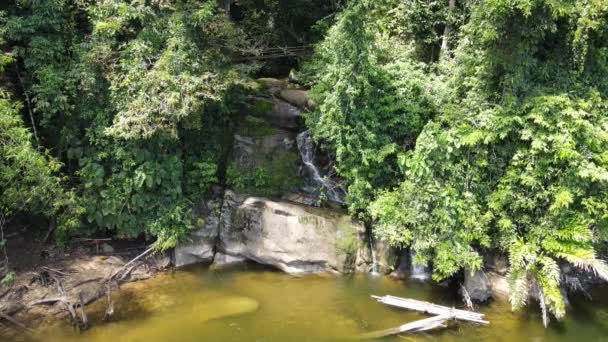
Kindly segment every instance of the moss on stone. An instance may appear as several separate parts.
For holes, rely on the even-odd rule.
[[[294,153],[286,153],[275,156],[269,156],[257,162],[255,169],[247,169],[239,168],[237,164],[233,163],[229,165],[227,175],[227,184],[237,191],[262,196],[277,196],[282,194],[288,192],[299,185],[301,181],[298,175],[298,167],[299,157]]]
[[[243,136],[256,137],[260,137],[272,135],[279,133],[278,129],[272,126],[263,119],[249,115],[246,115],[242,120],[239,126],[238,130],[238,134]]]
[[[349,217],[344,217],[339,220],[338,225],[338,232],[337,247],[339,251],[343,253],[347,256],[355,255],[359,247],[359,242],[357,230],[355,226],[351,223]]]
[[[259,99],[254,103],[251,109],[251,113],[250,114],[257,117],[263,117],[267,116],[268,113],[272,111],[273,105],[273,103],[269,100],[263,99]]]

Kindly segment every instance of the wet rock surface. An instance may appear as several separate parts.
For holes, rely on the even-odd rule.
[[[468,293],[469,297],[473,301],[482,303],[487,301],[492,298],[492,291],[489,280],[485,273],[481,270],[479,270],[472,272],[465,270],[464,287]]]

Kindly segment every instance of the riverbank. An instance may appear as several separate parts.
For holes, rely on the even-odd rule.
[[[87,239],[66,247],[42,244],[33,244],[19,256],[16,255],[19,244],[13,244],[11,249],[12,263],[17,270],[13,283],[0,289],[0,318],[4,329],[17,335],[44,321],[63,321],[68,322],[78,329],[85,330],[91,326],[87,316],[87,306],[101,298],[106,298],[107,316],[111,316],[115,304],[111,298],[112,291],[117,291],[122,284],[148,279],[160,272],[169,268],[171,264],[170,256],[159,254],[128,263],[145,249],[141,241],[114,241]],[[41,260],[40,255],[46,256]]]

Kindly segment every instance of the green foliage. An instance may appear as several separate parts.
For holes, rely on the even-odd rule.
[[[608,266],[596,257],[596,247],[608,238],[608,11],[605,1],[505,0],[457,1],[451,9],[448,1],[392,0],[314,1],[240,0],[227,16],[215,0],[128,1],[124,0],[74,1],[11,1],[1,7],[8,12],[0,14],[0,71],[8,85],[0,93],[0,209],[3,216],[26,212],[57,218],[63,237],[82,224],[81,233],[107,229],[121,237],[154,236],[158,250],[174,246],[193,224],[190,207],[209,186],[221,180],[236,190],[270,197],[297,186],[297,154],[256,158],[255,167],[246,170],[234,163],[226,165],[234,132],[259,138],[276,132],[258,115],[268,111],[269,101],[256,101],[245,118],[239,115],[247,99],[254,98],[259,87],[249,79],[262,63],[239,64],[239,53],[255,53],[266,47],[308,44],[324,36],[302,73],[317,107],[305,117],[317,143],[335,156],[335,169],[348,185],[347,201],[352,213],[379,222],[375,233],[400,246],[412,246],[419,263],[433,263],[435,280],[449,278],[463,268],[475,270],[482,266],[481,249],[499,249],[509,255],[513,308],[520,308],[534,295],[543,309],[561,318],[565,311],[560,289],[560,264],[568,263],[608,279]],[[40,148],[34,147],[29,129],[38,131]],[[24,106],[7,95],[9,91],[22,96]],[[347,238],[344,249],[354,247]]]
[[[250,137],[260,137],[272,135],[277,133],[278,131],[276,128],[270,125],[262,118],[249,115],[244,118],[242,123],[239,126],[239,134]]]
[[[253,169],[249,168],[245,169],[241,167],[236,163],[230,163],[227,169],[226,176],[226,182],[229,187],[237,191],[263,196],[277,196],[290,191],[299,185],[301,181],[298,177],[298,172],[297,168],[298,162],[298,156],[294,154],[282,154],[262,161]]]
[[[371,2],[363,1],[356,3],[340,14],[335,25],[330,29],[326,38],[317,48],[315,57],[309,66],[309,72],[317,75],[312,92],[313,99],[318,105],[315,111],[306,116],[306,123],[311,127],[314,137],[335,151],[338,174],[349,182],[349,201],[352,211],[366,208],[377,189],[395,185],[399,170],[397,157],[398,153],[412,147],[417,135],[424,125],[435,114],[435,104],[431,93],[425,89],[429,80],[423,66],[407,58],[406,48],[376,32],[382,27],[376,11],[383,2]]]
[[[4,276],[1,281],[0,279],[0,284],[5,287],[12,287],[16,279],[16,274],[13,272],[8,272],[8,273],[4,275]]]
[[[20,116],[21,105],[8,98],[0,98],[0,193],[0,216],[9,217],[15,214],[28,212],[50,217],[56,216],[58,220],[58,234],[62,235],[76,229],[79,224],[79,215],[83,212],[73,192],[64,189],[64,180],[58,175],[61,163],[44,151],[37,150],[32,144],[32,136],[30,132],[25,126]]]
[[[596,257],[595,244],[605,239],[608,221],[607,193],[608,108],[607,65],[608,9],[601,1],[523,1],[491,0],[476,2],[460,2],[454,13],[446,11],[446,3],[403,1],[351,1],[317,49],[307,74],[319,77],[311,80],[318,109],[307,118],[316,139],[335,151],[338,173],[350,183],[348,200],[352,210],[378,220],[377,234],[400,246],[410,245],[417,253],[416,262],[433,265],[435,280],[447,279],[463,268],[475,270],[482,267],[481,248],[498,248],[509,254],[513,308],[524,306],[533,291],[544,308],[559,318],[566,312],[560,290],[560,263],[566,262],[608,279],[607,265]],[[439,40],[447,22],[457,31],[450,38],[456,54],[435,64]]]
[[[607,192],[605,153],[608,143],[605,89],[596,65],[600,60],[584,59],[585,69],[580,69],[580,50],[605,50],[605,42],[595,40],[582,49],[576,33],[580,28],[578,23],[586,21],[584,8],[590,4],[521,1],[509,6],[506,1],[489,1],[473,7],[471,19],[462,32],[468,37],[462,40],[456,59],[458,71],[452,82],[455,101],[444,107],[437,121],[427,125],[418,139],[415,150],[404,157],[406,179],[398,189],[384,193],[372,206],[372,214],[379,219],[383,227],[377,232],[397,243],[410,243],[426,263],[433,261],[436,279],[447,278],[462,267],[479,268],[482,262],[476,251],[479,247],[503,248],[510,256],[510,279],[513,307],[518,308],[526,303],[531,281],[538,286],[542,303],[558,318],[564,315],[565,310],[559,287],[561,278],[558,262],[565,261],[583,269],[594,271],[606,279],[606,265],[595,257],[594,242],[607,227],[605,203]],[[600,28],[588,32],[592,36],[606,34]]]
[[[312,27],[319,20],[330,16],[338,10],[339,1],[311,0],[239,0],[238,5],[231,14],[233,18],[237,20],[254,47],[268,47],[301,45],[314,42],[321,38]]]
[[[83,234],[101,229],[113,231],[118,237],[133,237],[141,234],[156,237],[158,249],[174,246],[191,225],[190,205],[217,179],[218,164],[223,156],[221,143],[229,122],[232,103],[239,101],[241,90],[247,87],[247,74],[256,68],[232,63],[229,51],[237,51],[244,44],[243,35],[216,6],[216,1],[158,1],[152,2],[109,0],[91,2],[53,1],[18,1],[9,6],[9,15],[2,26],[9,45],[26,69],[21,74],[23,91],[31,97],[34,120],[46,146],[52,146],[66,167],[61,170],[69,175],[79,194],[78,202],[86,209]]]

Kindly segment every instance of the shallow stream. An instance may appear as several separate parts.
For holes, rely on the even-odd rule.
[[[102,321],[107,302],[103,299],[88,307],[92,329],[80,334],[64,323],[44,323],[35,328],[34,336],[10,338],[19,341],[147,341],[347,341],[355,339],[361,333],[392,327],[424,317],[424,315],[391,308],[376,302],[370,298],[371,294],[383,295],[388,294],[431,301],[448,306],[461,306],[460,300],[452,295],[452,291],[431,284],[360,274],[347,276],[321,275],[298,277],[251,265],[230,269],[216,270],[200,267],[160,275],[150,280],[123,285],[119,293],[113,294],[116,302],[115,314],[109,322]],[[456,323],[443,330],[421,335],[388,338],[386,341],[588,341],[608,341],[608,288],[595,290],[593,301],[582,298],[574,298],[566,319],[561,322],[553,322],[548,329],[544,329],[536,307],[513,314],[507,302],[497,302],[478,308],[492,324],[487,327]]]

